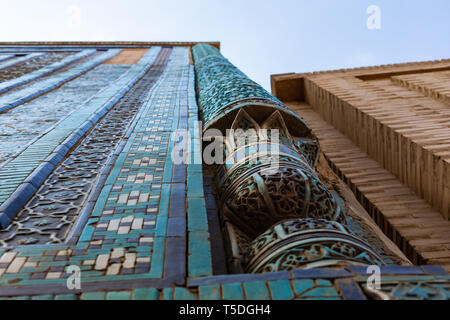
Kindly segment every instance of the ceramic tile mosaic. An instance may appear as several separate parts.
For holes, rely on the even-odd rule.
[[[159,283],[183,282],[184,276],[180,272],[184,266],[187,233],[186,226],[186,211],[184,206],[174,205],[175,200],[179,202],[188,195],[196,193],[188,189],[186,165],[180,177],[180,169],[173,164],[170,155],[175,143],[171,137],[172,133],[180,126],[189,127],[197,118],[189,120],[189,111],[192,116],[196,111],[195,104],[188,109],[188,102],[194,100],[193,79],[193,70],[189,63],[188,48],[173,48],[165,70],[149,93],[146,101],[138,113],[135,123],[129,126],[133,129],[104,183],[95,205],[78,237],[73,245],[37,246],[23,246],[7,251],[2,261],[9,261],[9,256],[14,252],[28,257],[15,257],[10,261],[1,281],[4,287],[9,284],[11,276],[17,275],[22,281],[13,280],[14,286],[48,284],[54,290],[65,290],[66,275],[64,267],[72,264],[79,265],[82,271],[82,282],[86,285],[96,286],[99,281],[105,282],[107,287],[113,280],[146,279]],[[212,274],[207,268],[206,275]],[[193,230],[193,237],[198,230]]]
[[[32,72],[25,73],[21,76],[16,78],[5,81],[0,82],[0,93],[1,93],[16,87],[32,81],[43,77],[56,71],[72,63],[89,56],[95,53],[97,50],[83,50],[77,53],[66,56],[59,54],[59,56],[63,56],[64,58],[53,63],[52,64],[44,65],[39,69]],[[8,69],[4,72],[8,74],[12,73]],[[50,59],[48,59],[47,63],[53,61]],[[38,64],[33,64],[34,66]]]
[[[4,124],[0,128],[0,165],[26,146],[32,140],[37,137],[50,128],[57,122],[70,113],[75,111],[91,97],[122,75],[131,66],[125,65],[101,65],[81,76],[73,81],[65,84],[59,89],[22,105],[7,112],[0,114],[0,121]]]
[[[92,65],[83,71],[67,69],[55,75],[69,73],[74,77],[60,78],[61,85],[33,100],[20,102],[0,117],[8,120],[0,129],[10,135],[10,139],[0,139],[0,150],[7,161],[0,169],[0,214],[2,225],[0,238],[0,299],[51,300],[183,300],[239,299],[248,300],[287,300],[402,299],[409,296],[418,299],[448,299],[450,277],[438,266],[397,266],[391,261],[381,267],[382,281],[380,290],[375,293],[367,289],[368,269],[362,266],[335,268],[302,269],[256,274],[232,274],[227,269],[218,214],[211,183],[213,174],[204,171],[203,165],[192,160],[201,158],[202,147],[194,70],[188,46],[174,45],[152,46],[136,65],[93,64],[102,54],[95,55],[80,63]],[[36,92],[46,88],[51,75],[36,80],[23,88]],[[81,287],[70,287],[74,267],[79,270]],[[176,151],[189,162],[179,164],[172,156]],[[187,139],[179,139],[175,133],[181,129],[189,133]],[[73,54],[87,48],[68,46],[65,50]],[[17,48],[17,54],[29,54],[40,49],[35,45],[26,53]],[[103,48],[109,56],[117,54],[120,49]],[[0,108],[9,104],[0,94]],[[15,155],[13,149],[20,150],[27,143],[26,149]],[[363,235],[357,223],[351,227]],[[63,48],[56,48],[53,52],[61,52]]]

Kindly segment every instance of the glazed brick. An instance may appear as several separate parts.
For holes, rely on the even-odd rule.
[[[113,292],[108,292],[106,296],[106,300],[129,300],[131,297],[131,293],[127,291],[123,291],[117,292],[111,291]]]
[[[336,285],[340,293],[346,301],[347,300],[367,300],[366,296],[363,293],[357,282],[353,279],[339,279],[337,280],[336,281]]]
[[[253,282],[247,282],[243,283],[244,288],[246,296],[248,300],[269,300],[270,298],[269,294],[268,289],[265,282],[260,281],[257,281]]]
[[[244,299],[244,295],[242,291],[241,284],[242,283],[228,283],[222,285],[222,299],[225,300],[242,300]]]
[[[220,300],[220,285],[215,284],[217,285],[209,285],[199,286],[199,299],[202,300]]]
[[[395,275],[393,274],[402,275],[411,275],[415,274],[419,275],[423,274],[423,271],[417,266],[380,266],[381,275],[391,275],[389,274]],[[369,276],[373,273],[367,273],[367,267],[353,266],[345,268],[348,270],[356,273],[362,275],[369,275]]]
[[[268,282],[272,298],[272,299],[277,300],[289,300],[293,298],[294,296],[288,280],[278,280],[274,281],[270,281]]]
[[[292,271],[292,274],[294,279],[305,278],[332,278],[351,277],[352,275],[351,273],[342,269],[315,268],[317,269],[296,269]]]
[[[186,288],[176,287],[174,293],[174,299],[177,300],[195,300],[197,299],[196,295],[193,294],[188,290]]]
[[[158,299],[159,293],[159,292],[157,289],[153,288],[145,289],[147,288],[138,288],[140,289],[135,289],[133,292],[133,299],[136,300],[154,300]]]
[[[210,249],[209,234],[208,232],[198,231],[193,232],[189,232],[188,238],[189,244],[189,255],[188,259],[189,263],[188,265],[189,269],[189,276],[192,277],[207,276],[212,274],[212,266]]]

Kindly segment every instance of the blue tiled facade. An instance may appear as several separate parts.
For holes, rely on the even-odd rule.
[[[362,265],[327,268],[296,269],[263,273],[235,273],[228,268],[227,262],[219,259],[221,247],[213,239],[222,238],[221,228],[213,225],[215,217],[221,222],[220,212],[208,203],[204,166],[195,161],[202,153],[202,129],[197,121],[204,120],[204,127],[216,122],[221,108],[236,97],[228,97],[227,92],[233,88],[245,95],[249,86],[256,88],[258,98],[297,119],[280,101],[255,84],[234,66],[226,66],[217,59],[207,61],[205,57],[215,54],[216,50],[202,44],[193,57],[190,44],[152,45],[136,64],[104,64],[131,46],[94,47],[68,46],[64,50],[71,53],[61,60],[0,83],[0,132],[8,132],[10,139],[0,138],[0,299],[109,300],[268,300],[423,299],[449,299],[450,277],[438,266],[399,266],[376,247],[385,262],[380,266],[381,282],[375,293],[366,287],[371,273]],[[62,49],[37,45],[28,47],[27,54],[19,62],[15,54],[23,52],[23,48],[0,48],[0,76],[36,56],[58,52]],[[212,65],[214,70],[231,69],[241,82],[228,83],[225,76],[217,87],[210,86],[213,80],[203,75],[199,80],[195,59]],[[81,288],[68,286],[72,278],[71,266],[79,267]],[[347,221],[356,234],[364,237],[358,221]],[[172,156],[176,150],[185,161],[180,164]],[[224,100],[207,101],[217,91]],[[176,133],[181,130],[189,134],[181,140]],[[7,129],[4,123],[16,123],[15,130]],[[39,123],[37,115],[41,115],[46,121]],[[298,118],[307,133],[307,124]]]

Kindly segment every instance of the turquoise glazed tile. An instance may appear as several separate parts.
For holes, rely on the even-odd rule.
[[[294,296],[288,280],[278,280],[276,281],[270,281],[268,282],[272,297],[275,300],[289,300],[293,298]]]
[[[32,300],[53,300],[53,295],[37,295],[32,297]]]
[[[174,300],[195,300],[198,298],[188,290],[186,288],[176,287],[175,289],[174,296]]]
[[[136,300],[154,300],[158,299],[159,293],[158,289],[150,288],[148,289],[135,289],[133,295],[133,299]]]
[[[116,292],[112,291],[114,292],[108,292],[106,296],[106,299],[109,300],[129,300],[131,297],[131,293],[127,291],[122,291]]]
[[[215,284],[217,285],[208,285],[200,286],[199,289],[199,299],[202,300],[220,300],[220,285]]]
[[[241,283],[232,283],[228,284],[223,284],[222,287],[222,299],[227,300],[242,300],[244,299],[244,295],[241,287]]]
[[[86,292],[81,294],[81,299],[84,300],[104,300],[106,296],[106,292]]]
[[[250,300],[269,300],[270,298],[267,287],[265,283],[260,281],[257,281],[253,282],[249,282],[243,283],[247,299]]]
[[[338,296],[339,296],[335,289],[332,287],[316,287],[318,288],[314,288],[302,294],[303,297],[313,296],[316,297]]]
[[[312,279],[302,279],[300,280],[294,280],[292,281],[294,289],[296,294],[300,294],[309,289],[313,288],[315,285]]]
[[[60,294],[55,296],[55,300],[77,300],[77,296],[74,294]]]

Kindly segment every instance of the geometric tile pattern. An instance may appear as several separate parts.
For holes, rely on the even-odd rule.
[[[23,73],[21,76],[1,82],[0,85],[0,92],[9,91],[9,94],[24,84],[30,85],[34,81],[40,81],[48,75],[51,74],[53,76],[65,69],[70,68],[78,61],[86,58],[91,56],[98,55],[98,51],[90,49],[92,50],[83,50],[75,54],[72,54],[64,57],[66,54],[57,53],[55,57],[53,53],[44,53],[43,57],[49,57],[53,56],[55,58],[61,55],[63,59],[47,65],[41,63],[41,64],[31,61],[26,62],[19,65],[22,68],[19,74]],[[5,73],[8,75],[17,74],[8,68]],[[34,66],[27,72],[23,70],[23,66]],[[49,60],[44,62],[50,62],[53,60],[48,58],[42,60]],[[34,55],[32,53],[28,56]]]
[[[188,100],[195,97],[193,93],[187,94],[188,89],[193,92],[193,71],[189,64],[188,48],[173,48],[166,70],[151,90],[144,106],[139,111],[135,123],[129,125],[132,129],[101,190],[95,205],[79,235],[75,244],[59,245],[24,246],[0,252],[3,263],[0,266],[2,293],[39,290],[61,292],[67,292],[66,279],[69,275],[65,272],[68,265],[80,265],[83,289],[87,291],[97,288],[117,287],[114,280],[127,280],[126,287],[133,280],[143,283],[141,279],[150,279],[149,285],[163,286],[166,280],[168,286],[175,281],[184,281],[186,270],[185,260],[187,235],[185,206],[175,206],[175,200],[190,203],[195,207],[195,197],[190,201],[184,201],[188,184],[187,167],[182,168],[173,163],[170,155],[175,143],[171,137],[172,133],[180,126],[187,128],[194,121],[189,121]],[[196,226],[192,225],[193,232]]]
[[[74,53],[68,52],[56,52],[54,53],[33,53],[26,55],[22,57],[16,57],[8,60],[0,64],[0,81],[4,82],[5,81],[11,80],[40,69],[46,66],[56,62],[60,61],[64,58]]]
[[[5,113],[1,114],[1,120],[4,126],[0,127],[0,165],[13,155],[21,150],[35,138],[50,128],[58,121],[69,113],[74,111],[79,106],[121,75],[131,66],[127,65],[109,65],[101,64],[93,70],[72,81],[65,84],[58,90],[49,93],[16,108],[12,109]]]
[[[7,246],[25,241],[29,243],[61,243],[68,237],[68,232],[76,220],[92,188],[114,151],[125,136],[134,118],[144,102],[146,95],[163,70],[153,70],[138,81],[117,103],[105,117],[101,119],[90,132],[47,179],[33,197],[17,215],[12,224],[0,232],[0,238]]]

